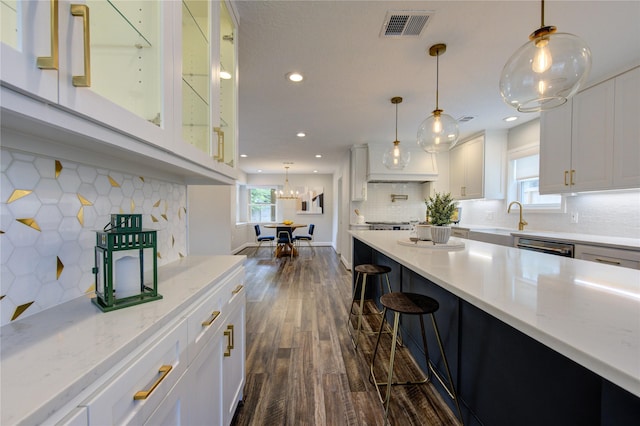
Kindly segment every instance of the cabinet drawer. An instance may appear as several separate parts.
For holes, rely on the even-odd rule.
[[[203,301],[194,308],[193,312],[189,314],[187,322],[188,324],[188,364],[192,362],[204,346],[221,326],[228,313],[229,306],[243,291],[244,270],[240,268],[217,284],[203,297]]]
[[[181,321],[168,329],[165,335],[160,337],[147,347],[135,360],[124,366],[112,380],[106,383],[102,389],[91,396],[82,406],[87,406],[89,424],[142,424],[145,420],[157,407],[185,370],[186,364],[182,358],[186,355],[187,330],[186,321]]]
[[[625,267],[635,269],[640,269],[640,252],[633,251],[592,246],[576,245],[575,248],[575,258],[597,262],[603,264]]]

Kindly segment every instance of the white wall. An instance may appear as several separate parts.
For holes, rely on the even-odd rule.
[[[188,237],[188,255],[212,255],[231,254],[232,226],[232,212],[236,212],[232,202],[235,197],[235,185],[189,185],[187,189]]]

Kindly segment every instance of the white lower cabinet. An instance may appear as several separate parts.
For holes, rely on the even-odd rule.
[[[231,314],[226,323],[224,332],[229,343],[223,356],[222,368],[223,372],[223,404],[224,418],[222,424],[229,425],[232,420],[239,401],[242,399],[244,383],[245,383],[245,335],[245,314],[246,310],[244,298],[245,298],[244,292],[238,295],[238,299],[234,304]]]
[[[580,259],[616,266],[625,267],[635,269],[640,269],[640,251],[636,251],[610,248],[597,246],[583,245],[576,244],[574,250],[574,257]]]
[[[94,425],[230,425],[240,400],[245,382],[245,321],[246,297],[244,287],[244,269],[239,267],[230,271],[195,303],[181,311],[181,316],[158,332],[134,354],[130,354],[98,381],[104,384],[56,424],[69,426]]]
[[[145,420],[152,414],[185,371],[187,332],[186,322],[182,319],[154,342],[148,345],[146,349],[136,355],[134,361],[127,365],[99,390],[81,405],[87,407],[89,424],[93,425],[108,424],[144,424]]]

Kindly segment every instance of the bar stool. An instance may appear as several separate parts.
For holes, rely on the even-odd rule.
[[[413,293],[393,292],[381,296],[380,302],[383,306],[383,320],[380,327],[374,351],[371,359],[369,380],[375,385],[379,397],[385,408],[385,416],[388,416],[391,385],[402,385],[425,384],[429,382],[433,373],[455,403],[460,421],[463,422],[462,415],[448,363],[443,348],[434,313],[439,309],[439,303],[433,298],[423,295]],[[400,318],[402,314],[419,316],[423,346],[428,369],[424,379],[419,381],[393,382],[393,371]],[[374,373],[374,365],[386,316],[388,310],[393,311],[394,315],[392,340],[387,381],[378,383]],[[423,318],[424,314],[430,314],[435,334],[446,371],[449,385],[447,386],[435,369],[429,355],[425,333],[425,328]],[[386,393],[384,401],[379,386],[386,386]]]
[[[366,285],[368,276],[378,276],[381,295],[383,291],[382,275],[386,278],[386,283],[389,294],[391,291],[388,274],[392,270],[388,266],[372,264],[362,264],[357,266],[353,269],[357,272],[356,279],[354,284],[352,301],[349,310],[349,315],[347,319],[347,328],[355,348],[357,349],[361,332],[372,335],[377,333],[374,331],[362,331],[362,323],[363,315],[382,315],[381,311],[374,312],[367,314],[364,313],[364,305]],[[353,306],[356,302],[357,288],[359,280],[361,284],[359,311],[354,313]],[[354,327],[355,335],[355,339],[351,331],[351,317],[354,315],[358,316],[357,328]]]

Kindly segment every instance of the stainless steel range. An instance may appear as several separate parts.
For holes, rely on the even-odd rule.
[[[376,222],[370,221],[372,222],[365,222],[370,225],[372,230],[410,230],[411,228],[409,222],[398,222],[386,221]]]

